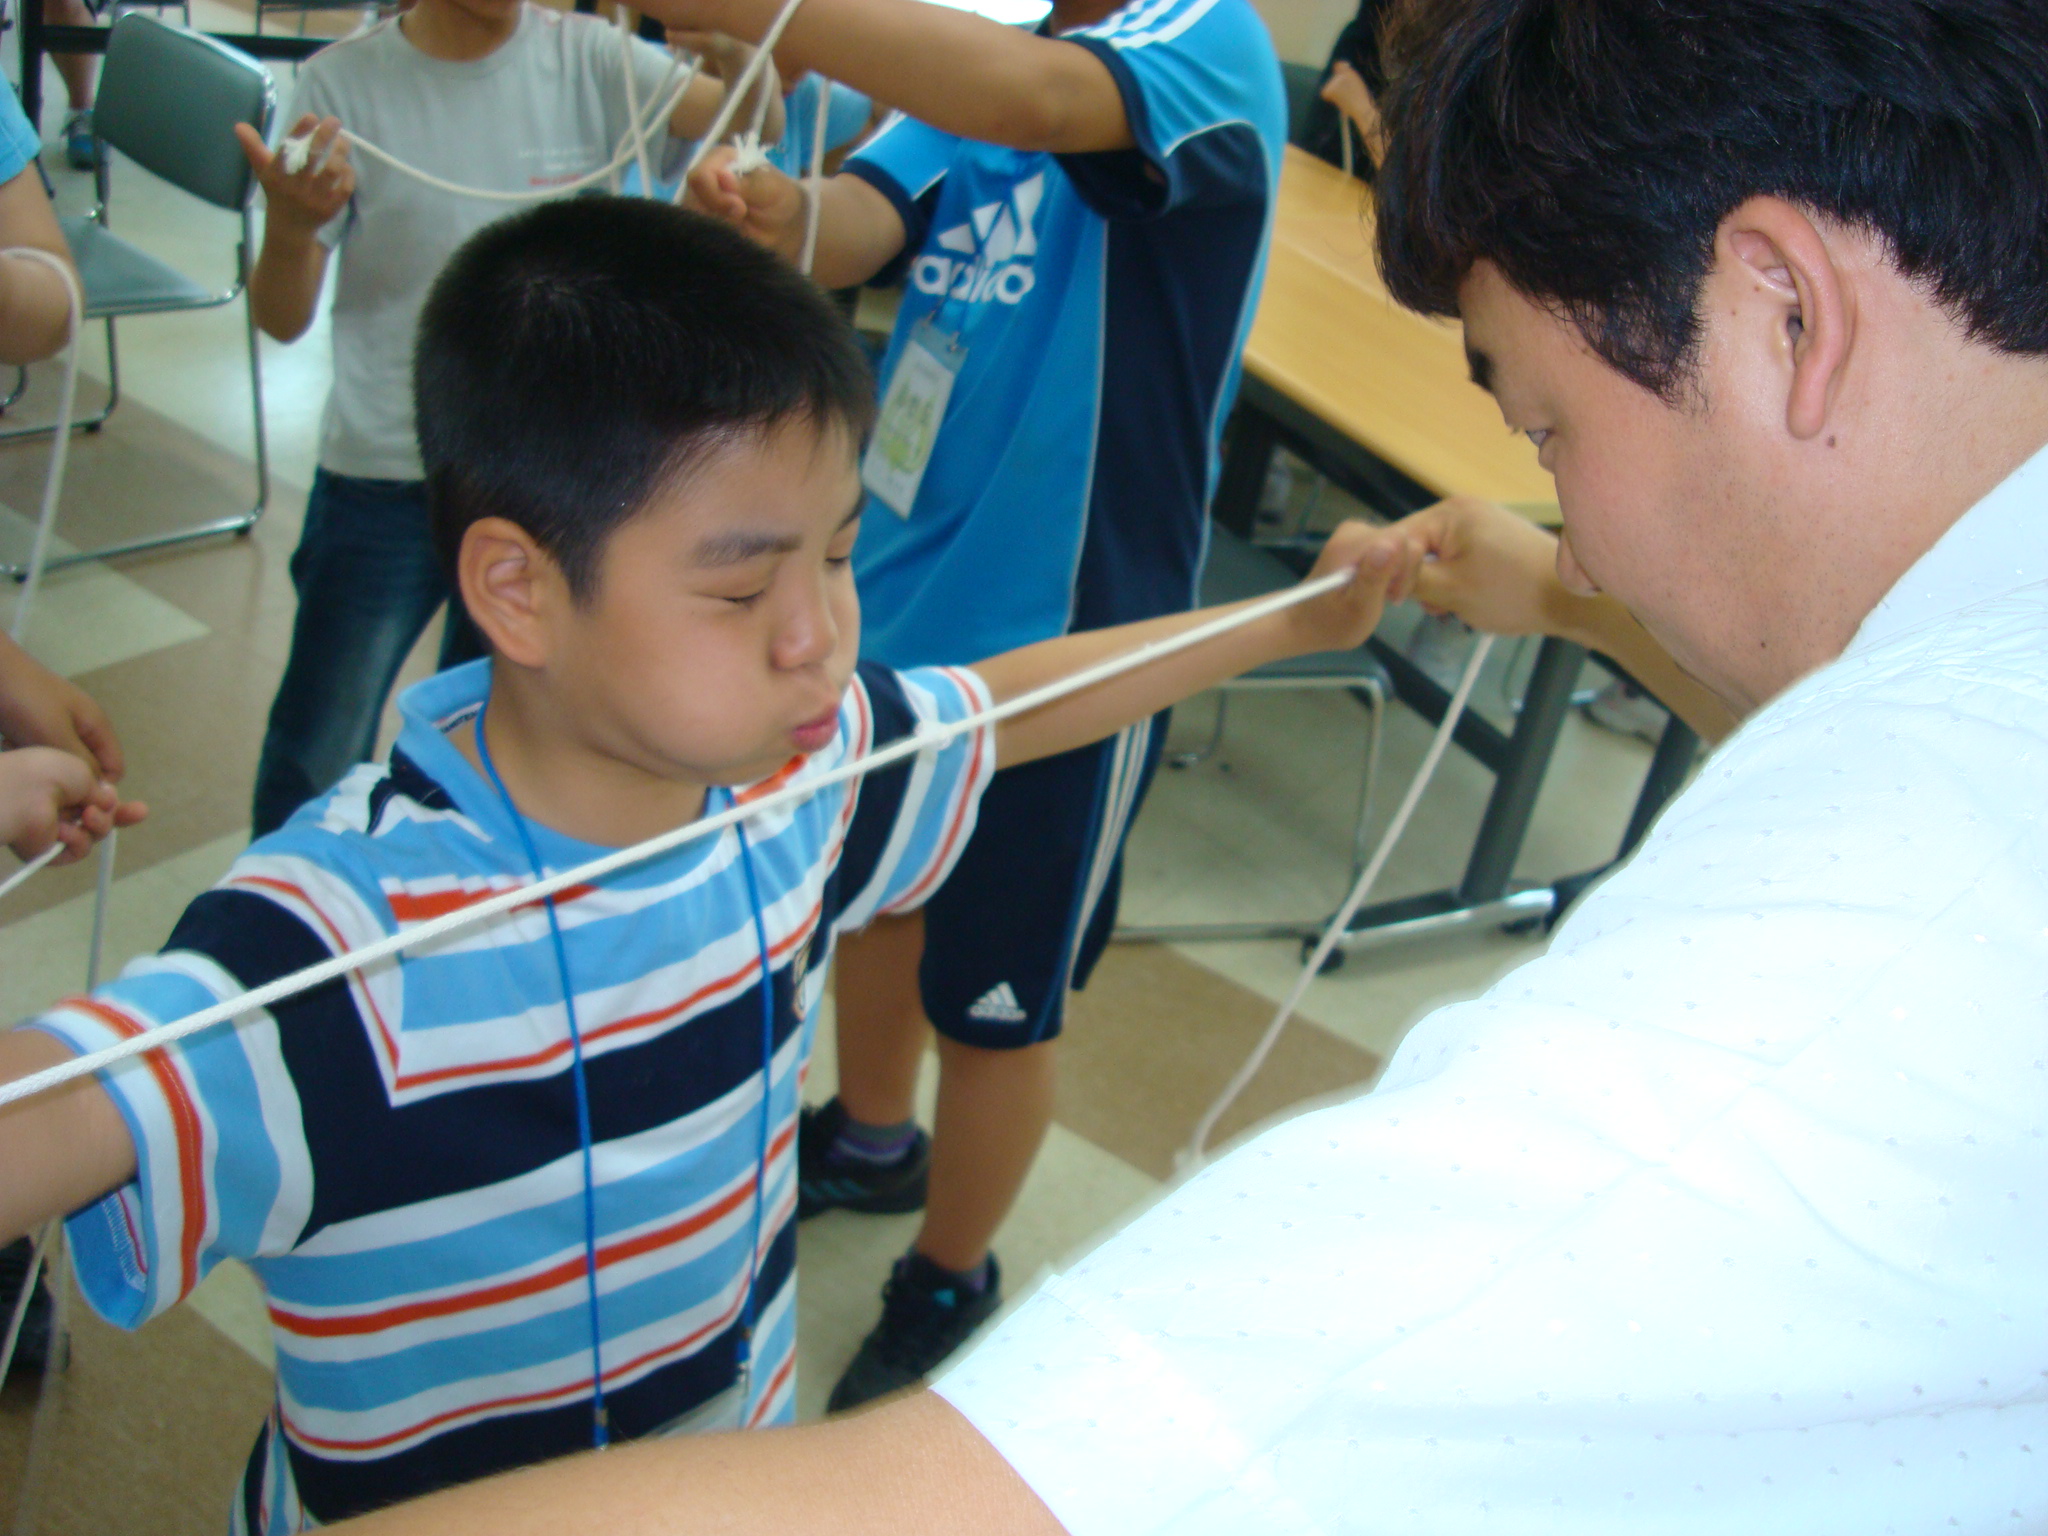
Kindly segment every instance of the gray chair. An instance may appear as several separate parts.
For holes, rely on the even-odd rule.
[[[1366,843],[1378,768],[1384,713],[1393,688],[1389,675],[1365,647],[1354,650],[1318,653],[1271,664],[1224,683],[1218,691],[1214,729],[1202,747],[1168,757],[1169,766],[1181,770],[1206,760],[1218,749],[1224,736],[1230,693],[1250,690],[1344,689],[1364,703],[1367,720],[1359,796],[1351,837],[1351,879],[1355,880],[1370,853]],[[1296,573],[1265,548],[1254,545],[1218,525],[1212,525],[1210,550],[1200,586],[1203,606],[1233,603],[1269,594],[1296,583]],[[1279,938],[1312,938],[1321,932],[1321,923],[1280,920],[1122,927],[1114,934],[1119,940],[1179,942]]]
[[[94,126],[101,150],[96,178],[99,204],[89,215],[59,220],[81,278],[85,319],[105,322],[109,395],[100,413],[74,424],[79,430],[97,431],[118,405],[120,386],[115,321],[120,318],[214,308],[243,299],[254,429],[256,494],[252,508],[175,531],[147,535],[48,561],[49,568],[250,530],[268,505],[268,457],[256,326],[246,290],[254,249],[250,203],[255,180],[232,127],[245,122],[267,136],[275,110],[275,89],[268,71],[250,56],[210,38],[130,11],[112,25],[95,103]],[[216,290],[201,284],[116,235],[110,228],[109,147],[195,197],[238,215],[241,228],[229,284]],[[53,426],[0,430],[0,439],[49,434]],[[21,567],[0,565],[0,574],[22,577]]]

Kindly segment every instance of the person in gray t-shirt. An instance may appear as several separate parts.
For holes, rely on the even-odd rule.
[[[455,184],[509,192],[567,182],[605,165],[629,125],[618,30],[593,16],[558,13],[525,0],[422,0],[411,10],[335,44],[305,62],[288,122],[293,135],[317,129],[308,162],[293,174],[251,129],[237,129],[268,201],[267,229],[249,287],[258,325],[281,342],[297,339],[312,322],[331,255],[340,257],[332,317],[333,381],[325,412],[320,458],[291,572],[299,603],[289,659],[269,718],[254,794],[253,832],[260,837],[374,751],[381,710],[401,664],[450,589],[431,541],[412,411],[411,350],[418,313],[435,275],[470,233],[508,212],[506,203],[434,190],[370,157],[351,158],[342,126],[407,162]],[[744,52],[735,48],[704,71],[669,117],[668,133],[683,139],[703,134],[724,96],[714,70],[729,72]],[[636,39],[631,57],[643,112],[670,71],[668,53]],[[451,607],[441,650],[442,667],[480,653],[480,645],[458,605]],[[768,131],[780,132],[780,102],[773,104]]]

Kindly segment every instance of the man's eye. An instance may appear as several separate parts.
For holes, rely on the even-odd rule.
[[[752,593],[738,596],[725,596],[722,600],[737,607],[744,608],[750,608],[766,595],[767,589],[765,587]]]
[[[1552,434],[1552,429],[1528,429],[1524,434],[1533,445],[1540,451]]]
[[[848,566],[851,560],[851,550],[845,553],[836,555],[830,554],[826,555],[826,564],[833,569],[839,569]]]

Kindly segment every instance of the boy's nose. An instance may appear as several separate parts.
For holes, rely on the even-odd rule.
[[[839,639],[838,626],[821,591],[807,594],[792,609],[779,627],[774,641],[772,660],[779,670],[794,670],[822,662],[832,655]]]

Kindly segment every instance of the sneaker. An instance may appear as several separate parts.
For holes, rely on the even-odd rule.
[[[52,1331],[53,1303],[47,1287],[39,1277],[26,1311],[8,1374],[23,1373],[33,1376],[41,1375],[47,1361]],[[33,1252],[31,1240],[24,1238],[0,1248],[0,1344],[4,1344],[6,1327],[11,1319]]]
[[[816,1109],[806,1107],[801,1111],[798,1140],[799,1174],[799,1221],[836,1207],[864,1214],[900,1214],[920,1210],[925,1204],[930,1152],[930,1137],[920,1128],[912,1145],[897,1162],[883,1165],[836,1158],[830,1152],[848,1116],[836,1097]]]
[[[1667,711],[1644,691],[1617,678],[1611,681],[1583,706],[1583,713],[1594,723],[1619,734],[1634,736],[1653,744],[1659,742],[1669,718]]]
[[[94,137],[92,113],[89,108],[71,111],[64,120],[61,133],[68,163],[75,169],[92,170],[97,162],[97,145]]]
[[[828,1412],[840,1413],[914,1384],[938,1367],[998,1309],[1001,1300],[999,1267],[993,1253],[988,1258],[987,1283],[980,1292],[969,1292],[945,1271],[914,1252],[900,1258],[882,1292],[883,1314],[836,1385],[828,1402]]]

